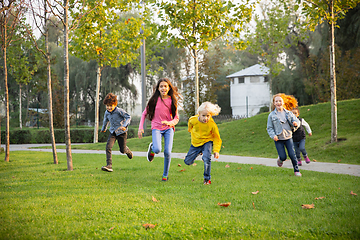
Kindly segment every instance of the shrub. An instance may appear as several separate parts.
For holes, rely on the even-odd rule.
[[[50,130],[10,130],[10,144],[19,144],[42,143],[51,143]],[[71,129],[70,135],[72,143],[92,143],[94,136],[93,134],[95,130],[88,128],[86,129]],[[56,143],[65,143],[65,129],[55,129],[54,131],[55,139]],[[98,131],[98,142],[106,142],[108,138],[109,132],[105,132]],[[127,138],[132,138],[137,137],[137,129],[129,128]],[[5,134],[5,130],[1,130],[1,138],[4,144]],[[146,134],[147,136],[151,135],[151,129],[146,129]]]

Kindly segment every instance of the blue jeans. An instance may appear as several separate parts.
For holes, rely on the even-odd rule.
[[[292,163],[294,170],[294,172],[299,172],[299,169],[297,164],[297,160],[295,155],[293,141],[292,139],[287,139],[289,140],[282,140],[274,141],[278,154],[279,157],[281,161],[285,161],[287,157],[285,150],[285,146]]]
[[[211,174],[210,176],[211,170],[211,156],[213,145],[213,143],[214,142],[210,141],[198,147],[194,147],[192,144],[184,160],[185,164],[189,165],[193,164],[197,156],[201,153],[203,154],[202,159],[204,163],[204,179],[206,180],[210,180],[211,178]]]
[[[170,128],[165,130],[161,130],[153,129],[152,132],[152,143],[153,141],[152,151],[156,154],[160,153],[162,145],[161,144],[161,139],[163,136],[164,140],[164,169],[163,176],[167,177],[168,176],[171,160],[171,155],[173,143],[174,132],[173,128]]]
[[[301,154],[299,153],[302,153],[305,158],[307,155],[307,153],[305,149],[305,139],[302,139],[298,142],[293,142],[294,144],[295,151],[297,159],[301,159]]]

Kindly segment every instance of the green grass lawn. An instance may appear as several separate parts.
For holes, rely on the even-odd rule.
[[[227,163],[212,162],[212,184],[208,186],[203,185],[203,163],[196,160],[197,166],[186,166],[181,159],[172,159],[168,182],[162,182],[163,158],[156,157],[151,164],[143,157],[135,157],[131,161],[124,156],[115,155],[113,162],[114,172],[110,173],[99,170],[105,163],[105,156],[97,154],[73,154],[74,171],[67,171],[66,154],[59,153],[59,165],[52,164],[52,153],[28,152],[10,152],[10,162],[0,161],[0,239],[360,239],[360,201],[359,196],[350,195],[350,191],[360,194],[360,177],[308,171],[302,170],[303,177],[294,177],[291,169],[229,163],[230,167],[225,167]],[[302,209],[301,204],[315,204],[315,209]],[[146,230],[142,225],[147,223],[154,224],[155,228]],[[220,207],[217,203],[231,202],[230,207]],[[256,191],[260,191],[255,196],[251,193]],[[152,197],[156,198],[157,202],[152,201]],[[325,199],[316,200],[319,196]]]
[[[313,136],[309,137],[307,134],[306,149],[310,159],[322,162],[326,162],[356,164],[360,164],[360,98],[355,100],[338,101],[338,137],[340,141],[336,143],[330,143],[331,133],[331,108],[330,103],[325,103],[314,105],[300,107],[300,117],[304,118],[309,124],[313,132]],[[250,118],[224,123],[218,125],[223,144],[220,154],[259,157],[277,158],[277,154],[273,140],[269,138],[266,128],[268,113],[264,113]],[[190,134],[185,130],[175,130],[173,152],[187,152],[190,146]],[[133,138],[128,140],[128,146],[134,151],[147,151],[148,145],[151,140],[151,136],[147,136],[142,139]],[[96,144],[72,145],[72,149],[83,149],[104,150],[106,143],[100,143]],[[115,143],[114,150],[119,149]]]

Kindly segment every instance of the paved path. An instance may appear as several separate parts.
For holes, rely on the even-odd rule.
[[[346,174],[360,177],[360,165],[343,164],[337,163],[313,162],[306,165],[304,161],[303,166],[299,167],[301,171],[302,170],[308,170],[313,171],[333,173],[342,174]],[[225,155],[220,154],[218,161],[223,162],[231,162],[245,164],[255,164],[274,167],[277,167],[276,159],[265,158],[237,156]],[[31,149],[31,147],[47,146],[51,146],[51,144],[10,144],[10,151],[32,151],[51,152],[53,149]],[[72,153],[105,154],[105,150],[82,150],[72,149]],[[172,153],[172,158],[177,158],[184,159],[186,154],[187,153]],[[293,168],[290,160],[284,162],[283,168]],[[145,157],[147,152],[133,152],[133,156],[138,156]],[[123,155],[117,151],[113,151],[113,155]],[[57,149],[57,152],[66,152],[66,149]],[[159,153],[161,154],[155,155],[158,157],[163,157],[163,153]],[[200,160],[201,156],[196,159]],[[59,145],[65,145],[63,144],[56,144]],[[6,147],[3,144],[2,147]]]

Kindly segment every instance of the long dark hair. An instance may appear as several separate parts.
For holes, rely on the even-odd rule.
[[[167,78],[163,78],[159,79],[154,89],[154,90],[153,94],[149,100],[146,108],[147,110],[147,117],[151,122],[153,118],[155,113],[155,109],[158,99],[160,95],[159,88],[160,83],[162,82],[166,82],[169,86],[169,90],[168,94],[171,98],[172,99],[171,110],[172,117],[176,117],[175,116],[177,112],[178,104],[178,99],[181,98],[181,97],[177,90],[177,87],[172,85],[171,81]]]

